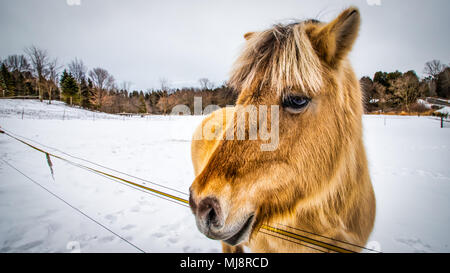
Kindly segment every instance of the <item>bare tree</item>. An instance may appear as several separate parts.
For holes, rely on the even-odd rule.
[[[167,114],[169,105],[168,102],[168,98],[167,100],[170,90],[170,84],[168,79],[163,77],[159,79],[161,91],[162,91],[162,95],[159,100],[158,104],[161,109],[163,114]]]
[[[106,80],[105,87],[105,89],[109,90],[109,91],[117,89],[116,87],[115,78],[111,75],[109,75]]]
[[[114,77],[105,69],[97,67],[89,71],[89,76],[92,81],[94,85],[96,90],[95,94],[97,102],[97,107],[101,108],[102,104],[103,98],[106,92],[106,89],[109,89],[114,88],[115,82]]]
[[[86,67],[81,59],[75,58],[75,59],[71,61],[68,65],[69,72],[73,75],[79,84],[81,84],[82,80],[85,79],[87,70],[87,67]]]
[[[377,101],[374,101],[378,98],[375,98],[376,94],[376,93],[373,82],[369,77],[361,77],[360,82],[361,90],[363,94],[363,100],[365,107],[365,111],[369,111],[368,112],[372,111],[372,105]]]
[[[89,72],[89,76],[93,83],[96,88],[101,89],[105,89],[106,85],[106,82],[109,76],[110,76],[108,71],[105,69],[101,68],[97,67],[99,68],[95,68],[90,71]]]
[[[373,82],[373,84],[374,98],[378,99],[378,105],[381,109],[384,112],[387,105],[389,100],[390,100],[390,96],[387,91],[387,88],[383,85],[377,82]]]
[[[39,48],[38,48],[34,45],[30,47],[25,49],[25,51],[29,57],[31,61],[36,76],[40,78],[43,77],[44,70],[45,70],[47,66],[49,61],[49,57],[47,51]]]
[[[445,65],[443,64],[438,60],[433,60],[431,61],[430,61],[425,64],[424,73],[425,74],[429,76],[433,79],[436,79],[437,75],[445,69]]]
[[[129,92],[131,88],[131,86],[134,84],[130,81],[123,81],[120,86],[120,88],[121,90]]]
[[[14,54],[16,55],[11,55],[7,57],[4,61],[5,65],[10,69],[8,70],[15,71],[24,72],[32,70],[31,69],[31,67],[25,55],[20,55]]]
[[[46,78],[48,79],[47,84],[47,90],[49,98],[49,104],[51,104],[52,96],[53,91],[57,89],[59,76],[59,72],[62,67],[58,63],[58,62],[57,58],[56,58],[48,62],[47,69],[45,70]]]
[[[170,88],[170,83],[168,79],[163,77],[159,79],[160,87],[162,91],[169,92]]]
[[[214,86],[214,84],[207,78],[202,78],[200,79],[199,80],[200,86],[202,90],[209,90],[213,88]]]
[[[42,81],[44,78],[44,72],[48,65],[49,61],[49,57],[47,51],[36,47],[36,46],[33,45],[25,49],[25,53],[29,56],[30,59],[32,64],[33,70],[37,78],[37,83],[39,94],[40,99],[42,102],[43,98],[41,87]]]
[[[419,85],[420,83],[418,78],[414,71],[408,71],[398,78],[391,82],[391,86],[390,88],[393,93],[396,97],[400,98],[402,103],[405,105],[407,111],[410,112],[410,105],[415,102],[420,96]]]

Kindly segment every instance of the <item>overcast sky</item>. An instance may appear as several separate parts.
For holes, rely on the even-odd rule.
[[[413,69],[421,76],[424,64],[427,60],[438,59],[448,64],[450,60],[450,15],[450,0],[356,0],[352,1],[336,0],[257,0],[253,1],[211,0],[167,0],[163,1],[135,0],[0,0],[0,59],[12,54],[22,54],[25,47],[33,44],[47,50],[52,57],[57,57],[62,64],[66,64],[75,57],[82,59],[88,68],[103,67],[113,74],[119,85],[123,81],[131,81],[134,89],[144,90],[159,87],[159,78],[167,78],[173,87],[198,85],[198,78],[207,77],[218,85],[227,80],[231,66],[244,42],[243,34],[249,31],[262,30],[276,23],[288,22],[293,19],[315,18],[324,21],[330,20],[344,8],[353,5],[359,6],[362,14],[362,26],[359,38],[350,57],[358,76],[371,75],[378,70],[391,71],[398,69],[402,72]]]

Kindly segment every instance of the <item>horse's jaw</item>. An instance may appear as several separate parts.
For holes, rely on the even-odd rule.
[[[250,215],[246,221],[238,228],[235,230],[237,230],[232,236],[227,239],[223,240],[223,241],[229,245],[234,246],[242,243],[248,240],[250,235],[252,231],[253,225],[255,221],[255,219],[254,215]]]

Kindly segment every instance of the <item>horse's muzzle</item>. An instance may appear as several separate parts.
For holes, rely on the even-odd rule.
[[[218,200],[214,197],[207,197],[196,203],[191,192],[189,200],[190,207],[196,218],[196,222],[198,229],[210,239],[226,241],[225,242],[230,245],[235,245],[240,243],[247,238],[251,232],[254,221],[254,213],[241,220],[240,223],[233,226],[224,227],[226,215],[223,215],[223,211]]]

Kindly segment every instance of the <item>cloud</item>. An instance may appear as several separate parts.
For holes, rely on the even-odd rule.
[[[81,0],[66,0],[67,5],[72,6],[80,6],[81,4]]]
[[[366,0],[368,5],[373,6],[381,6],[381,0]]]

